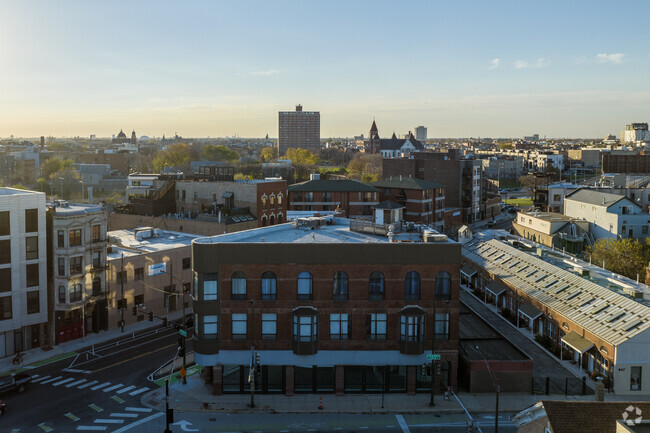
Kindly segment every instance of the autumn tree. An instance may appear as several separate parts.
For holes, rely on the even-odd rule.
[[[318,157],[308,150],[300,148],[291,148],[286,151],[285,158],[292,160],[294,165],[317,165],[320,161]]]
[[[223,161],[236,160],[239,158],[239,154],[235,151],[225,146],[221,145],[211,145],[210,144],[203,146],[201,152],[201,159],[209,161]]]
[[[353,178],[359,179],[365,182],[371,182],[379,180],[381,178],[382,170],[382,156],[379,154],[366,154],[358,153],[353,158],[348,165],[348,171]]]
[[[155,171],[162,172],[165,167],[172,167],[181,170],[188,170],[190,163],[190,147],[185,143],[178,143],[167,146],[167,148],[159,153],[153,160],[153,167]]]
[[[593,263],[600,265],[605,264],[605,268],[611,271],[628,277],[634,280],[638,275],[645,275],[645,269],[648,263],[646,256],[646,246],[636,240],[630,239],[618,239],[604,238],[599,240],[587,250],[591,256]]]
[[[266,147],[262,149],[260,156],[262,162],[268,162],[272,160],[277,158],[277,148],[275,147]]]
[[[74,161],[72,160],[62,160],[56,157],[52,157],[54,158],[49,158],[44,161],[43,162],[40,167],[41,177],[45,179],[50,179],[54,173],[69,168]]]

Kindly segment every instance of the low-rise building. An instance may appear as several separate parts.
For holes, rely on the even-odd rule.
[[[194,360],[205,367],[204,374],[216,394],[249,391],[250,385],[246,378],[251,377],[258,392],[269,393],[331,392],[346,393],[392,391],[412,394],[431,391],[431,376],[423,375],[421,367],[433,349],[440,357],[440,374],[434,375],[436,392],[449,386],[455,386],[458,361],[458,284],[460,245],[433,231],[400,233],[400,222],[392,220],[400,211],[377,209],[384,219],[384,224],[330,217],[298,219],[295,224],[285,224],[195,240],[192,245],[193,270],[196,276],[193,295],[195,319]],[[256,364],[254,352],[258,352],[261,374],[256,381],[248,366]]]
[[[379,196],[380,202],[388,200],[401,204],[405,206],[404,215],[405,221],[409,221],[417,223],[432,224],[442,228],[444,225],[442,214],[445,207],[445,199],[444,186],[435,182],[431,182],[411,177],[398,176],[378,181],[370,184],[381,191]]]
[[[512,223],[515,233],[523,238],[532,240],[548,247],[558,248],[572,254],[580,254],[584,249],[584,247],[590,244],[589,233],[589,222],[576,219],[557,213],[539,212],[518,212],[516,218]]]

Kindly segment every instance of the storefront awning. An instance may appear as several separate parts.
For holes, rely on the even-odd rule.
[[[461,273],[465,275],[466,277],[470,278],[477,273],[476,269],[468,265],[465,265],[461,267]]]
[[[594,346],[594,343],[587,339],[583,337],[575,331],[572,331],[567,334],[561,338],[561,341],[568,346],[582,354],[589,350],[590,348]]]
[[[543,314],[542,311],[533,305],[529,303],[528,303],[521,305],[519,308],[519,313],[527,317],[531,320],[534,320],[539,317]]]
[[[506,291],[505,287],[499,283],[495,282],[490,282],[485,288],[488,292],[492,293],[494,296],[498,296]]]

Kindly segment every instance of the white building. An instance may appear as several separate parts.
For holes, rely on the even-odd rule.
[[[635,144],[639,144],[647,142],[650,142],[650,132],[648,128],[648,123],[633,123],[627,125],[625,130],[622,134],[623,143]]]
[[[648,236],[648,227],[650,223],[650,214],[644,213],[639,205],[624,196],[583,189],[579,189],[565,196],[564,203],[564,214],[569,217],[590,221],[590,232],[596,239],[625,237],[634,238],[644,238]]]
[[[48,344],[46,330],[48,320],[47,289],[47,266],[45,193],[9,188],[0,188],[0,357],[10,356],[17,352]]]
[[[427,138],[427,128],[423,126],[419,126],[415,127],[415,135],[417,140],[426,140]]]

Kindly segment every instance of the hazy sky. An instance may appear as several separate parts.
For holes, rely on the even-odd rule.
[[[374,116],[381,136],[404,133],[418,125],[427,125],[430,137],[516,137],[533,133],[551,137],[599,137],[611,132],[618,136],[626,123],[650,120],[650,2],[578,1],[340,1],[60,1],[0,0],[0,136],[81,135],[111,136],[121,129],[141,135],[224,136],[277,136],[277,111],[292,110],[299,102],[307,110],[321,111],[321,137],[367,134]]]

